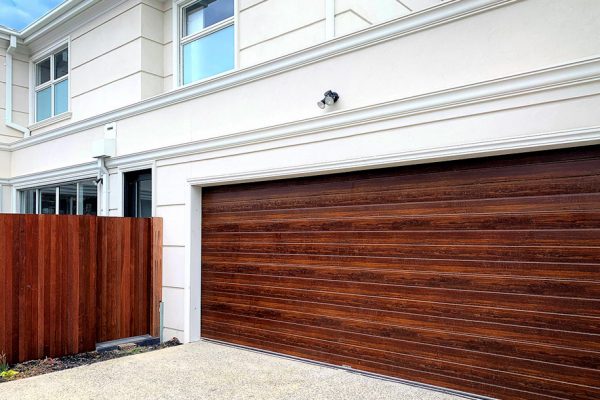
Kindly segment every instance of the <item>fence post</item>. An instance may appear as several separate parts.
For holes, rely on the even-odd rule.
[[[155,337],[159,337],[162,335],[161,328],[161,314],[160,310],[162,301],[162,274],[163,230],[163,223],[162,218],[156,217],[151,219],[151,275],[150,328],[150,334]]]

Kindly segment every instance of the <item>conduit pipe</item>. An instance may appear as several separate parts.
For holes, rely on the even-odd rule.
[[[5,117],[5,124],[9,127],[23,133],[25,138],[30,136],[30,130],[27,128],[13,122],[12,116],[13,106],[13,59],[13,53],[15,53],[17,46],[17,37],[14,35],[10,35],[9,46],[6,52],[6,77],[5,94],[6,98]]]

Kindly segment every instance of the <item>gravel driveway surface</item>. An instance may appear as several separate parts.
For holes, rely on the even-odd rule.
[[[423,400],[462,399],[452,395],[336,369],[219,344],[203,341],[194,343],[112,360],[91,365],[1,384],[0,389],[0,399],[78,399],[125,399],[129,400],[164,399],[204,399],[208,400],[253,399],[261,400],[278,399],[341,399],[384,399]]]

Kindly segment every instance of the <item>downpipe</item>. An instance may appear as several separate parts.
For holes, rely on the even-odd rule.
[[[98,173],[96,182],[101,185],[101,209],[100,216],[108,216],[109,206],[108,202],[110,190],[109,191],[110,185],[109,172],[106,166],[105,161],[106,157],[98,157]]]
[[[5,94],[5,125],[23,133],[24,137],[29,137],[31,133],[29,129],[13,122],[12,118],[13,106],[13,96],[12,92],[13,80],[13,54],[16,50],[17,46],[17,39],[15,35],[10,35],[9,46],[6,51],[6,71]]]

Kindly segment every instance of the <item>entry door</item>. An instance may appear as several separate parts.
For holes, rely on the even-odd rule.
[[[124,217],[152,217],[152,174],[150,169],[146,170],[136,171],[125,173],[124,176]]]

